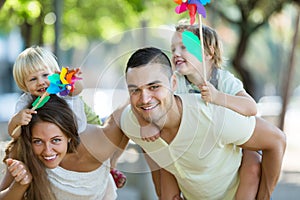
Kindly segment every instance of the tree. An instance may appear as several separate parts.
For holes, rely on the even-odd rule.
[[[2,31],[9,32],[13,28],[17,26],[20,28],[24,41],[26,47],[30,46],[33,44],[39,44],[39,45],[44,43],[44,39],[43,35],[44,33],[45,25],[43,21],[46,15],[52,8],[50,1],[12,1],[6,0],[1,8],[0,17],[0,21],[2,25]]]
[[[1,8],[0,17],[1,31],[8,32],[15,27],[19,27],[26,47],[33,45],[53,45],[55,42],[55,20],[62,24],[61,36],[58,40],[59,45],[65,50],[75,47],[81,47],[85,45],[91,40],[98,40],[110,38],[113,34],[118,34],[129,29],[140,27],[141,21],[148,21],[150,25],[159,25],[168,23],[179,18],[175,13],[171,18],[169,14],[174,10],[176,4],[171,0],[156,0],[150,1],[142,0],[119,0],[115,1],[95,0],[63,0],[63,4],[60,0],[45,0],[41,1],[35,0],[1,0],[0,3]],[[62,12],[61,19],[57,19],[55,13],[55,5],[59,1],[62,5]]]
[[[239,41],[237,42],[237,46],[233,55],[231,59],[234,69],[239,73],[247,91],[254,97],[256,97],[255,90],[255,82],[248,69],[248,67],[245,61],[245,55],[248,48],[249,42],[251,37],[260,28],[266,24],[271,16],[275,13],[280,11],[284,6],[286,4],[294,2],[297,2],[297,0],[257,0],[225,0],[223,1],[213,1],[215,2],[209,5],[213,12],[219,15],[232,26],[237,28],[239,33]],[[238,15],[232,18],[232,13],[228,12],[228,10],[233,7],[238,11]]]

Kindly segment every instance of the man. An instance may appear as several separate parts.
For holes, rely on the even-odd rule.
[[[103,130],[112,143],[119,145],[124,133],[129,138],[137,144],[159,165],[175,177],[181,191],[187,199],[233,199],[239,182],[238,171],[241,160],[241,148],[263,151],[261,181],[257,199],[269,199],[276,185],[280,173],[281,165],[286,143],[284,133],[272,125],[265,125],[266,122],[259,118],[251,117],[245,117],[225,108],[211,104],[207,105],[202,101],[200,94],[173,95],[176,88],[176,78],[173,74],[168,57],[161,50],[154,48],[145,48],[137,51],[131,56],[127,64],[126,73],[126,80],[130,97],[130,105],[116,111],[107,122]],[[143,141],[140,135],[140,128],[136,116],[159,127],[161,131],[160,138],[152,142]],[[171,191],[166,198],[171,198],[177,194]]]

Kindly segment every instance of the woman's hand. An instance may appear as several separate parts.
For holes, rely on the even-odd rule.
[[[9,158],[6,161],[8,169],[8,170],[13,177],[16,182],[22,185],[27,185],[31,183],[32,181],[32,176],[27,167],[23,162]]]

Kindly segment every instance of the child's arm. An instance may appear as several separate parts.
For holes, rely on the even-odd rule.
[[[32,118],[32,114],[35,114],[36,112],[36,111],[29,109],[24,109],[20,111],[11,118],[8,124],[8,132],[11,137],[15,138],[15,139],[19,137],[21,133],[21,129],[17,130],[15,134],[12,136],[13,131],[19,126],[26,125],[28,125]]]
[[[84,106],[84,112],[86,116],[87,122],[89,124],[102,125],[102,121],[99,117],[85,101],[84,102],[82,98],[81,98],[83,102]]]
[[[257,114],[257,110],[256,103],[254,100],[247,92],[243,91],[238,92],[234,97],[234,95],[230,95],[217,90],[211,83],[207,82],[206,85],[202,85],[198,87],[201,91],[202,99],[207,102],[226,107],[227,108],[246,116],[253,116]]]

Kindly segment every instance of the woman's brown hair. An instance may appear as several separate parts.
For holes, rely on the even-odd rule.
[[[26,126],[22,126],[22,130],[20,138],[10,143],[10,144],[6,150],[6,155],[5,159],[9,157],[22,161],[28,168],[32,175],[33,179],[26,193],[26,199],[34,200],[51,199],[55,199],[55,197],[51,190],[50,183],[49,183],[45,167],[44,165],[33,152],[32,143],[32,136],[31,131],[34,126],[41,122],[47,122],[52,123],[59,127],[69,140],[67,153],[71,153],[76,151],[77,146],[79,145],[80,141],[77,130],[77,124],[72,111],[64,100],[60,98],[55,95],[51,95],[49,101],[43,106],[37,110],[37,114],[34,114],[30,123]]]

